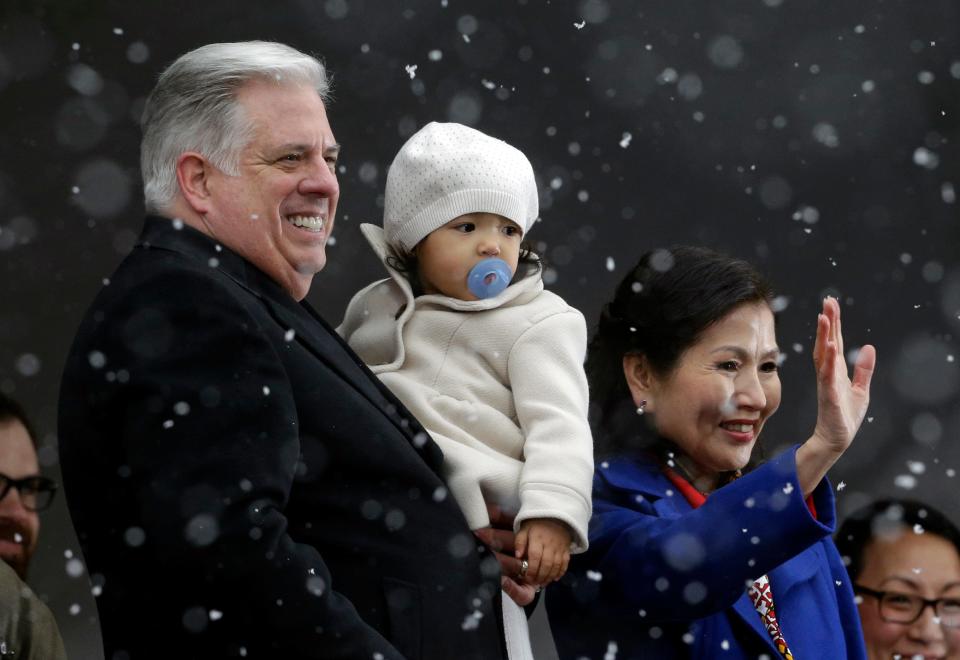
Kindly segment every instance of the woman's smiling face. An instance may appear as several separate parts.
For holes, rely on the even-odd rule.
[[[917,534],[911,529],[903,526],[898,534],[878,536],[867,545],[863,552],[863,566],[857,581],[858,585],[872,590],[899,594],[893,599],[915,596],[930,600],[947,598],[960,603],[960,554],[952,543],[932,533]],[[875,596],[863,594],[859,598],[859,608],[869,660],[889,660],[897,656],[907,660],[917,658],[960,659],[960,628],[942,626],[931,607],[924,607],[919,616],[913,623],[897,623],[886,621],[881,615],[878,601]]]
[[[624,361],[625,372],[635,401],[645,400],[657,433],[677,446],[684,455],[678,458],[701,490],[712,490],[720,473],[740,469],[746,465],[766,419],[777,410],[781,397],[781,386],[778,371],[778,355],[773,314],[765,302],[741,304],[704,330],[697,342],[683,352],[674,368],[666,375],[651,373],[641,356],[628,355]]]

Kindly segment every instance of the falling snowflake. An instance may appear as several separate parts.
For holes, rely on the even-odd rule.
[[[577,23],[573,23],[573,26],[578,30],[582,29],[584,28],[586,24],[586,20],[581,20],[581,22]]]
[[[410,79],[414,79],[416,76],[416,71],[419,65],[409,65],[409,64],[405,66],[405,70],[408,75]]]
[[[618,652],[618,644],[614,641],[609,641],[603,660],[615,660]]]
[[[913,154],[913,162],[917,165],[929,170],[937,169],[940,160],[938,154],[925,147],[918,147]]]
[[[894,485],[898,488],[909,490],[913,489],[917,485],[917,480],[915,476],[906,474],[895,476]]]
[[[482,612],[478,611],[474,611],[466,616],[461,625],[462,630],[466,631],[471,630],[478,629],[479,623],[483,616]]]
[[[78,558],[71,558],[66,564],[65,570],[68,576],[75,578],[80,577],[84,571],[83,563]]]
[[[925,473],[926,468],[925,464],[921,461],[907,461],[906,464],[910,472],[916,475],[921,475]]]

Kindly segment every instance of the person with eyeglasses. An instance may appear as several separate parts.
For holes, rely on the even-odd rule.
[[[0,393],[0,560],[0,620],[0,658],[13,657],[25,660],[33,659],[56,660],[66,657],[61,637],[54,618],[49,609],[25,584],[29,563],[37,546],[40,524],[38,513],[49,506],[56,491],[56,483],[39,474],[35,435],[23,408],[15,401]]]
[[[14,569],[22,580],[26,578],[30,560],[36,549],[40,525],[38,513],[50,505],[56,490],[56,484],[50,479],[39,474],[39,470],[34,433],[25,412],[17,402],[0,393],[0,557]]]
[[[864,507],[849,515],[837,533],[836,544],[844,559],[857,599],[869,659],[911,658],[954,660],[960,658],[960,530],[946,516],[927,504],[903,499],[884,499]]]

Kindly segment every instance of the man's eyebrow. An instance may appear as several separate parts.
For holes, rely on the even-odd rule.
[[[306,152],[311,150],[314,146],[301,143],[294,143],[284,143],[275,147],[275,150],[279,152]],[[332,153],[337,154],[341,151],[341,146],[338,142],[330,145],[323,147],[323,153],[328,154]]]

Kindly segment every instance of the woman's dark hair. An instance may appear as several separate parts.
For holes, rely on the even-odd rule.
[[[645,253],[617,287],[613,300],[604,305],[595,333],[589,345],[585,368],[590,385],[591,407],[596,453],[601,456],[647,448],[657,443],[657,438],[637,437],[643,433],[622,369],[622,358],[628,354],[642,354],[656,375],[668,376],[684,351],[694,344],[708,327],[719,321],[739,305],[758,302],[770,304],[773,297],[772,288],[758,271],[748,263],[705,248],[688,246],[676,246]]]
[[[864,550],[876,537],[893,536],[906,532],[912,534],[920,530],[925,534],[931,534],[941,537],[951,543],[960,555],[960,529],[943,514],[931,506],[917,501],[901,499],[882,499],[855,511],[846,517],[836,534],[836,545],[847,566],[848,574],[853,582],[857,581],[863,569]]]
[[[423,288],[418,275],[418,259],[413,251],[402,253],[394,251],[384,259],[387,265],[405,276],[411,285],[415,297],[423,294]],[[514,276],[514,281],[525,276],[528,271],[528,267],[539,267],[543,265],[542,259],[534,253],[527,241],[520,244],[518,259],[518,267]]]

